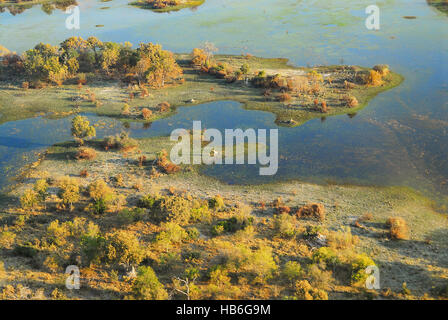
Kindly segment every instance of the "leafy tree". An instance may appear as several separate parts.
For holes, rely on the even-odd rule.
[[[107,244],[106,247],[106,257],[109,262],[118,264],[122,263],[126,265],[138,265],[142,260],[144,256],[144,253],[136,236],[129,232],[124,230],[119,230],[112,233],[109,233],[106,237]]]
[[[78,182],[75,178],[71,178],[67,176],[61,179],[59,183],[59,187],[60,189],[58,193],[58,197],[61,199],[63,204],[65,205],[69,205],[70,207],[70,212],[73,208],[73,203],[78,201],[80,197],[80,190]]]
[[[163,50],[160,45],[151,43],[145,44],[141,43],[137,51],[140,59],[137,64],[137,76],[139,79],[144,77],[149,84],[155,87],[163,87],[167,81],[170,81],[180,77],[182,74],[182,70],[175,60],[173,55],[171,52]]]
[[[48,186],[46,179],[40,179],[38,180],[37,180],[33,187],[33,189],[37,194],[39,198],[40,201],[45,201],[48,195],[47,191],[49,186]]]
[[[39,197],[37,192],[32,189],[28,189],[30,190],[26,190],[20,199],[20,202],[23,209],[32,209],[36,207],[36,206],[39,202]]]
[[[250,68],[248,64],[246,63],[244,63],[240,68],[241,73],[244,75],[248,74],[250,70]]]
[[[107,42],[103,44],[103,45],[101,57],[100,59],[101,69],[108,74],[110,73],[110,69],[114,67],[117,62],[118,62],[120,54],[120,45],[116,43],[111,42]]]
[[[79,115],[72,119],[72,125],[71,132],[72,134],[78,142],[82,145],[84,141],[84,139],[96,136],[96,131],[94,127],[89,125],[90,124],[89,120],[85,117]]]
[[[61,64],[58,47],[47,44],[40,43],[33,49],[29,50],[24,53],[22,58],[23,62],[23,66],[26,74],[32,78],[42,80],[55,82],[56,84],[61,85],[68,75],[68,69],[66,65]]]
[[[99,51],[103,46],[103,42],[102,42],[97,38],[93,36],[92,36],[87,39],[87,41],[88,47],[93,50],[95,59],[95,64],[98,65],[99,63]]]
[[[302,270],[301,266],[298,262],[294,261],[288,261],[285,265],[282,271],[282,275],[287,279],[290,281],[298,280],[302,274]]]
[[[168,298],[168,295],[163,285],[159,281],[154,271],[151,267],[147,266],[143,266],[138,269],[138,274],[132,288],[133,296],[134,298],[144,300],[164,300]]]

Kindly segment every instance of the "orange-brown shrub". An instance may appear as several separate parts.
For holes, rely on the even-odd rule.
[[[91,148],[83,147],[81,148],[80,148],[75,156],[76,159],[79,160],[92,160],[96,158],[97,154],[95,150]]]
[[[29,82],[25,81],[26,82],[22,82],[22,89],[27,90],[29,89]]]
[[[276,210],[278,214],[280,214],[284,213],[289,214],[291,210],[291,208],[287,206],[281,206],[276,209],[278,210]]]
[[[208,58],[207,54],[203,49],[195,48],[194,47],[192,54],[192,60],[191,62],[194,66],[201,67],[206,65]]]
[[[171,105],[167,102],[165,102],[167,101],[163,102],[157,105],[157,109],[161,112],[168,112],[170,109]]]
[[[147,159],[146,156],[142,155],[138,157],[139,168],[140,167],[142,167],[144,163],[144,161],[145,163]]]
[[[359,105],[359,103],[356,97],[352,96],[346,96],[344,99],[346,103],[347,106],[351,108],[355,107]]]
[[[96,101],[96,97],[95,93],[90,91],[91,90],[87,90],[88,98],[89,101],[93,103],[97,102]]]
[[[322,221],[325,219],[325,207],[321,204],[315,203],[311,203],[313,204],[308,204],[298,209],[296,214],[298,218],[312,218],[317,220]]]
[[[87,170],[86,169],[82,169],[84,170],[81,170],[80,175],[80,177],[85,178],[89,176],[89,174]]]
[[[282,93],[281,93],[277,96],[277,100],[281,102],[283,102],[290,101],[291,99],[291,95],[285,92]]]
[[[327,113],[328,111],[328,109],[326,101],[322,101],[321,104],[320,111],[323,113]]]
[[[149,92],[147,88],[145,86],[141,86],[140,88],[141,92],[140,90],[140,96],[141,98],[145,98],[145,97],[149,96]]]
[[[85,74],[79,74],[78,77],[77,84],[81,86],[86,84],[87,82],[87,80]]]
[[[391,239],[401,240],[405,240],[409,238],[407,223],[406,222],[403,218],[399,217],[389,217],[386,223],[386,224],[389,228],[390,235]]]
[[[141,112],[142,112],[142,115],[143,119],[147,120],[151,118],[152,114],[152,111],[147,108],[143,108]]]
[[[166,150],[162,150],[162,151],[158,153],[156,161],[157,167],[163,171],[165,173],[170,174],[178,172],[181,168],[179,166],[173,163],[167,158],[167,154]]]

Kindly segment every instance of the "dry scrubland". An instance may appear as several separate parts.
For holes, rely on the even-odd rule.
[[[200,175],[193,167],[169,168],[169,162],[161,151],[172,146],[167,138],[144,139],[137,141],[124,137],[112,147],[111,140],[85,142],[81,159],[79,146],[72,141],[51,148],[43,161],[32,166],[22,183],[12,194],[0,217],[1,273],[2,298],[11,299],[19,297],[20,290],[26,292],[24,298],[85,299],[212,299],[240,298],[245,299],[372,299],[425,299],[446,297],[448,280],[447,218],[433,211],[430,201],[407,189],[327,185],[321,186],[293,182],[255,186],[230,186]],[[81,266],[81,290],[65,290],[64,268],[72,263]],[[365,267],[373,264],[380,268],[382,289],[378,291],[364,289]]]

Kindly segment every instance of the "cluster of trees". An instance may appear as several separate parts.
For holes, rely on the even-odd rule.
[[[180,4],[182,2],[179,0],[146,0],[145,3],[146,4],[150,6],[151,8],[156,9],[161,9],[172,6],[176,6]]]
[[[147,84],[153,87],[163,87],[168,82],[174,81],[182,76],[182,70],[177,63],[172,53],[163,49],[160,45],[149,43],[141,43],[137,49],[132,49],[132,44],[127,42],[123,44],[111,42],[103,42],[95,37],[90,37],[86,40],[80,37],[71,37],[63,42],[58,46],[40,43],[20,56],[13,54],[5,56],[3,60],[3,66],[17,74],[25,74],[27,80],[49,82],[61,85],[65,80],[79,76],[84,83],[86,78],[81,73],[95,72],[113,78],[126,79],[130,81],[137,81],[139,85]]]
[[[31,8],[35,5],[41,3],[41,8],[45,13],[50,14],[52,13],[54,9],[64,10],[68,7],[73,5],[77,5],[77,0],[53,0],[49,1],[41,0],[43,1],[29,0],[0,0],[0,12],[4,12],[6,8],[13,15],[23,13],[27,9]]]

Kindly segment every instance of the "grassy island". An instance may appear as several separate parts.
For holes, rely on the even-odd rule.
[[[427,1],[429,5],[434,7],[438,10],[446,14],[448,14],[448,0],[427,0]]]
[[[192,8],[197,7],[203,4],[206,0],[139,0],[131,3],[130,4],[139,8],[151,10],[155,12],[165,12],[178,11],[182,9],[188,8]]]
[[[10,13],[14,15],[22,13],[26,10],[31,8],[36,5],[41,5],[43,11],[49,14],[55,9],[64,10],[68,7],[73,5],[77,5],[76,0],[0,0],[0,13],[7,9]]]
[[[173,54],[154,44],[141,44],[134,50],[130,44],[104,43],[93,37],[86,40],[79,38],[69,38],[59,46],[40,44],[20,55],[10,53],[3,55],[0,73],[0,103],[5,106],[0,123],[38,115],[59,116],[81,111],[116,117],[130,121],[152,121],[172,114],[176,107],[220,100],[233,100],[241,102],[248,109],[268,111],[277,115],[276,124],[284,126],[297,126],[311,119],[340,114],[351,114],[365,107],[374,96],[400,84],[403,78],[390,70],[385,64],[369,68],[353,66],[328,66],[301,68],[289,66],[286,59],[261,58],[248,55],[234,56],[213,54],[212,50],[196,49],[190,54]]]

